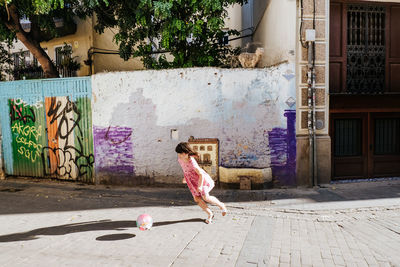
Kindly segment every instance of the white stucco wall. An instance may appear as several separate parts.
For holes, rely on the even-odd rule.
[[[118,166],[131,176],[153,177],[168,182],[177,182],[182,176],[182,172],[176,160],[175,146],[182,141],[187,141],[190,136],[197,138],[218,138],[220,143],[219,160],[220,166],[232,168],[269,168],[271,163],[268,133],[275,127],[286,128],[286,119],[284,113],[286,109],[296,109],[293,104],[290,108],[286,102],[290,98],[295,99],[293,64],[284,64],[271,69],[255,69],[251,70],[237,69],[197,68],[156,71],[143,71],[97,74],[92,77],[92,104],[96,166],[97,174],[102,172],[113,173],[118,172]],[[179,132],[177,137],[170,132],[175,129]]]
[[[254,34],[253,38],[253,42],[261,44],[264,49],[264,54],[258,65],[259,67],[271,66],[286,61],[295,62],[296,34],[296,0],[270,0],[263,16]]]
[[[228,9],[229,18],[226,22],[227,27],[233,28],[242,31],[240,35],[244,36],[253,33],[253,37],[246,37],[232,42],[232,45],[240,45],[245,49],[248,44],[249,51],[244,52],[254,52],[256,47],[262,47],[264,50],[264,54],[258,64],[257,67],[268,67],[286,62],[295,62],[295,54],[297,33],[296,22],[297,15],[296,11],[297,5],[297,0],[249,0],[246,5],[241,6],[237,5]],[[252,28],[253,32],[249,29]]]

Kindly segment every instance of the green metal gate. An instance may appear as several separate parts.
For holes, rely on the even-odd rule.
[[[93,172],[94,159],[91,115],[91,77],[81,77],[79,78],[67,78],[21,81],[7,82],[0,83],[0,115],[3,140],[4,161],[5,171],[7,175],[41,177],[51,177],[68,180],[77,180],[90,183],[94,181]]]

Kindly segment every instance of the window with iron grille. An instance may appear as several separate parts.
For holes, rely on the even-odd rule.
[[[63,45],[65,46],[60,46],[55,48],[55,54],[56,64],[57,66],[61,66],[63,62],[64,61],[66,56],[70,57],[70,54],[65,50],[72,50],[72,46],[70,45]]]
[[[372,5],[360,5],[350,4],[347,10],[347,72],[346,89],[347,93],[362,94],[372,94],[383,93],[385,90],[385,57],[386,53],[385,49],[385,22],[386,10],[384,6]]]

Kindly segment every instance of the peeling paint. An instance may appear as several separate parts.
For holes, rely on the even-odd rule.
[[[284,74],[294,73],[294,64],[287,63],[268,69],[234,69],[196,68],[153,71],[141,71],[97,74],[92,77],[92,88],[98,99],[93,106],[93,124],[96,129],[104,129],[112,125],[132,129],[131,146],[131,158],[126,157],[128,165],[134,169],[133,175],[163,177],[170,181],[178,181],[182,174],[174,150],[178,142],[187,141],[190,136],[197,138],[218,138],[220,143],[219,165],[226,168],[243,168],[266,169],[271,168],[271,157],[277,157],[271,149],[269,134],[275,128],[285,129],[289,126],[285,114],[287,109],[295,110],[295,105],[288,106],[287,102],[289,98],[296,100],[294,79],[287,79]],[[171,129],[179,131],[179,137],[171,138]],[[107,153],[118,153],[113,150],[103,149]],[[108,147],[105,143],[97,145]],[[295,157],[292,161],[295,167]],[[116,159],[111,155],[110,159]]]

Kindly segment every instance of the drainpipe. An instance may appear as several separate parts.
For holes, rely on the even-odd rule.
[[[313,61],[311,74],[312,82],[312,100],[313,112],[312,116],[313,120],[313,170],[313,185],[316,186],[318,185],[317,176],[317,152],[316,131],[316,111],[315,113],[316,105],[316,96],[315,79],[315,62],[314,64],[315,58],[315,41],[313,44]]]
[[[308,94],[308,122],[309,144],[309,166],[310,180],[313,186],[317,186],[317,175],[316,152],[316,129],[315,106],[316,95],[315,82],[315,51],[314,53],[315,45],[315,29],[306,29],[306,38],[308,50],[308,66],[307,74]]]

